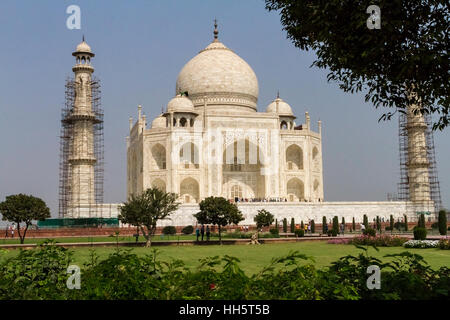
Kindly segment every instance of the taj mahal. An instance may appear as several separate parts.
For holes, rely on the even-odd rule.
[[[141,193],[148,188],[155,187],[167,192],[176,193],[181,204],[170,221],[160,221],[159,225],[195,225],[194,213],[198,212],[198,202],[209,196],[223,197],[237,204],[246,219],[241,224],[253,224],[253,218],[259,209],[267,209],[280,220],[284,218],[307,221],[313,219],[320,222],[324,215],[329,219],[336,215],[360,222],[365,213],[371,222],[377,215],[387,220],[392,214],[396,220],[407,216],[409,221],[417,219],[417,204],[410,201],[363,201],[351,202],[343,201],[327,202],[324,193],[322,154],[322,123],[318,120],[313,131],[309,113],[305,110],[304,118],[300,119],[294,114],[290,105],[277,94],[265,108],[258,103],[259,88],[257,76],[249,64],[219,40],[216,23],[212,42],[186,63],[179,73],[176,82],[174,95],[168,98],[167,106],[154,119],[148,119],[143,113],[143,108],[139,105],[136,120],[129,118],[129,135],[127,139],[127,197]],[[84,40],[73,54],[76,58],[74,86],[78,95],[73,106],[76,115],[74,127],[82,128],[83,135],[74,135],[73,153],[80,153],[77,157],[71,156],[69,170],[71,179],[69,208],[64,215],[68,217],[117,217],[119,204],[105,204],[96,202],[94,198],[95,186],[94,167],[97,161],[93,149],[94,132],[89,128],[97,123],[90,115],[92,108],[89,91],[76,88],[90,81],[93,70],[91,60],[94,56],[89,45]],[[418,166],[411,166],[411,176],[423,177]]]
[[[320,123],[318,132],[312,132],[308,112],[304,123],[298,124],[289,104],[277,96],[262,113],[257,111],[258,93],[258,80],[253,70],[245,61],[219,41],[216,28],[213,42],[202,50],[183,67],[176,80],[176,95],[169,101],[165,110],[151,122],[151,126],[147,128],[146,118],[141,116],[141,108],[135,125],[130,122],[130,135],[128,143],[128,195],[139,193],[150,187],[157,187],[178,194],[182,203],[196,203],[209,196],[220,196],[235,201],[266,201],[271,200],[297,202],[318,202],[323,201],[321,141]]]

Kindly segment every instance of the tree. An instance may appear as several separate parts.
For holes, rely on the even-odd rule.
[[[394,220],[393,215],[390,215],[390,226],[391,234],[392,234],[394,227]]]
[[[176,193],[167,193],[157,188],[150,188],[139,195],[131,195],[128,201],[122,204],[119,209],[120,210],[119,219],[122,223],[134,225],[140,229],[146,240],[146,247],[150,247],[152,236],[155,234],[157,222],[161,220],[168,219],[171,214],[178,209],[179,205],[176,201],[177,197]]]
[[[333,236],[337,236],[335,235],[339,234],[339,221],[337,216],[334,216],[333,219],[332,228],[332,232]]]
[[[295,222],[294,218],[291,218],[290,228],[290,232],[293,233],[295,233]]]
[[[344,228],[345,231],[346,221],[345,223],[345,219],[346,218],[342,217],[342,221],[341,222]]]
[[[408,222],[407,217],[408,216],[404,215],[405,230],[406,231],[408,231]]]
[[[312,234],[315,233],[315,221],[313,220],[311,220],[311,232]]]
[[[200,211],[194,215],[194,216],[200,224],[210,224],[218,226],[220,244],[222,244],[221,231],[222,227],[232,224],[236,224],[245,219],[235,204],[230,202],[226,199],[222,197],[216,197],[212,196],[206,198],[199,203]]]
[[[325,234],[327,233],[327,221],[326,216],[323,216],[322,221],[322,233]]]
[[[439,231],[440,235],[447,235],[447,214],[445,210],[440,210],[439,212],[438,221]]]
[[[287,233],[287,220],[285,217],[283,220],[283,232],[286,233]]]
[[[258,214],[255,216],[254,220],[256,223],[258,230],[265,226],[267,227],[271,225],[272,224],[274,220],[274,216],[269,212],[264,209],[260,209],[262,210],[258,210]]]
[[[369,226],[368,223],[368,218],[366,214],[364,214],[363,219],[363,224],[365,227],[366,230]]]
[[[423,213],[422,213],[419,218],[418,225],[418,227],[422,228],[426,228],[425,223],[425,217]]]
[[[0,203],[0,212],[2,215],[2,220],[13,222],[17,225],[17,229],[21,244],[23,244],[26,236],[27,231],[33,220],[44,220],[50,217],[50,211],[45,202],[41,199],[30,195],[19,194],[15,195],[6,196],[5,201]],[[21,234],[20,223],[26,224]]]
[[[278,223],[277,219],[275,219],[275,220],[275,227],[278,231],[278,226],[279,228]]]
[[[300,229],[304,230],[304,224],[302,219],[301,222]]]
[[[355,219],[353,216],[352,221],[352,225],[353,233],[356,229],[356,226]]]
[[[449,45],[448,31],[450,27],[449,5],[447,0],[380,0],[375,2],[371,0],[357,1],[328,0],[324,1],[300,0],[264,0],[268,11],[280,11],[282,25],[292,43],[302,50],[314,50],[317,57],[312,65],[329,71],[327,81],[336,81],[343,92],[366,92],[365,100],[373,103],[375,107],[395,107],[400,112],[404,112],[407,105],[420,104],[420,113],[434,113],[439,116],[438,121],[434,123],[434,128],[443,129],[450,124],[449,85],[450,81],[448,49]],[[380,30],[372,28],[373,15],[366,13],[369,6],[374,4],[380,7]],[[386,112],[380,119],[390,119],[394,113]]]
[[[376,216],[376,225],[377,229],[381,234],[381,221],[379,216]]]

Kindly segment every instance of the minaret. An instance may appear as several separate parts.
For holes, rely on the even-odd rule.
[[[426,137],[427,123],[426,123],[423,115],[419,112],[415,113],[414,111],[419,108],[415,105],[412,105],[407,107],[406,116],[407,122],[406,127],[408,139],[408,163],[407,161],[409,190],[410,199],[413,203],[427,205],[431,200],[429,172],[430,163],[427,154],[427,143]]]
[[[82,214],[83,208],[89,208],[95,204],[95,175],[94,168],[97,160],[95,156],[94,147],[94,125],[97,120],[92,105],[92,74],[95,70],[91,65],[91,59],[95,56],[88,44],[84,40],[84,35],[83,40],[77,47],[76,50],[72,55],[76,58],[76,63],[72,69],[74,73],[74,85],[75,95],[73,109],[69,117],[73,127],[73,132],[72,141],[69,158],[68,158],[71,181],[69,209],[74,217],[86,216],[86,214]]]

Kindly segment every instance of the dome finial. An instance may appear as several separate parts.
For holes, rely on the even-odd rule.
[[[280,98],[279,91],[278,89],[277,94],[277,99],[279,99]]]
[[[214,19],[214,28],[215,26],[214,33],[214,41],[218,41],[218,34],[217,23],[217,19]]]
[[[82,40],[84,43],[85,41],[85,37],[83,33]]]

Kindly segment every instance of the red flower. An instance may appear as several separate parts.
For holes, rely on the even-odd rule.
[[[212,290],[216,289],[216,285],[213,283],[212,282],[209,286],[210,290]]]

